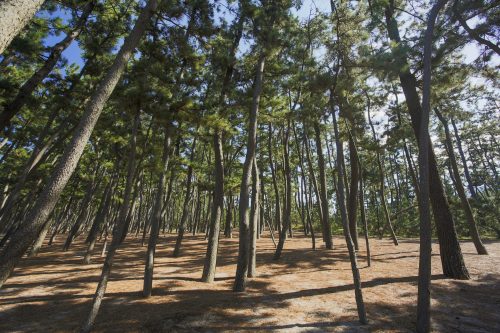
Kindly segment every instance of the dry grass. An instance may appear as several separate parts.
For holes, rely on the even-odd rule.
[[[161,238],[157,253],[153,296],[147,300],[141,297],[145,250],[138,239],[128,238],[117,255],[110,283],[96,323],[95,332],[143,332],[370,332],[411,332],[415,326],[418,250],[418,243],[414,240],[402,240],[399,246],[394,246],[390,240],[371,239],[373,259],[371,268],[367,267],[362,243],[359,260],[369,324],[364,326],[357,322],[350,267],[343,239],[334,238],[335,250],[329,251],[322,248],[315,251],[310,249],[310,240],[300,236],[287,240],[281,261],[272,261],[274,246],[268,237],[258,240],[258,277],[251,280],[246,294],[231,293],[237,253],[237,239],[221,239],[216,283],[206,284],[199,281],[206,245],[203,236],[186,236],[181,258],[171,258],[174,235]],[[91,265],[82,265],[82,258],[85,248],[81,238],[77,240],[71,251],[61,252],[63,236],[56,244],[42,249],[38,257],[25,259],[0,292],[0,332],[67,332],[77,330],[87,313],[98,280],[103,259],[97,256]],[[433,327],[436,332],[500,332],[500,242],[491,242],[486,244],[491,256],[475,256],[473,245],[467,242],[463,244],[465,259],[472,277],[470,281],[442,279],[437,245],[434,249],[432,294]]]

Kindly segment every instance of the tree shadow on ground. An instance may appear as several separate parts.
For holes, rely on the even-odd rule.
[[[283,291],[276,287],[274,279],[283,275],[312,274],[334,270],[331,265],[340,261],[349,262],[345,248],[338,246],[334,251],[291,248],[284,251],[282,261],[272,261],[273,247],[266,244],[259,249],[258,264],[265,272],[249,282],[247,293],[235,293],[231,291],[233,276],[219,276],[213,285],[201,283],[193,274],[201,274],[205,246],[202,237],[186,240],[182,257],[173,259],[169,256],[171,248],[162,243],[159,247],[158,256],[164,259],[156,265],[153,297],[145,300],[138,291],[108,290],[96,323],[96,331],[116,332],[133,331],[168,332],[239,332],[246,331],[323,332],[414,331],[416,309],[414,304],[386,298],[366,302],[369,325],[360,325],[352,308],[343,314],[315,313],[314,317],[297,318],[291,312],[286,322],[275,320],[276,310],[288,311],[299,302],[329,296],[335,301],[335,295],[353,291],[352,282],[324,287],[309,287],[301,290]],[[14,282],[8,282],[0,292],[0,331],[56,331],[60,332],[75,331],[88,313],[91,301],[100,273],[102,258],[97,258],[92,265],[82,267],[80,259],[66,257],[61,261],[60,254],[45,247],[39,258],[32,258],[24,262]],[[457,281],[445,279],[442,275],[433,275],[432,293],[433,301],[433,326],[437,331],[486,332],[500,332],[500,297],[498,290],[500,278],[497,274],[482,275],[473,281]],[[140,240],[129,239],[119,251],[111,280],[117,282],[132,281],[138,285],[142,282],[145,248],[140,248]],[[417,285],[417,275],[407,276],[375,277],[362,282],[365,292],[389,286],[396,288],[402,283]],[[235,264],[237,240],[222,240],[219,268]],[[376,261],[383,262],[393,255],[392,263],[408,259],[414,251],[389,252],[375,257]],[[78,243],[74,247],[73,256],[85,246]],[[340,304],[347,309],[353,304]]]

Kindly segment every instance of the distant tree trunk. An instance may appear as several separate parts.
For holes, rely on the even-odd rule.
[[[165,136],[163,145],[162,166],[163,168],[160,174],[160,177],[157,184],[156,196],[151,216],[151,230],[148,245],[144,277],[143,297],[147,297],[151,296],[152,290],[153,273],[154,265],[154,259],[157,241],[159,235],[161,215],[162,204],[166,182],[166,175],[168,167],[171,143],[171,138],[173,131],[173,125],[168,124],[164,134]]]
[[[469,170],[463,149],[462,145],[462,141],[458,132],[458,129],[455,122],[453,118],[451,118],[451,122],[454,132],[455,140],[456,140],[460,158],[463,166],[464,172],[465,177],[467,181],[467,186],[470,193],[472,197],[476,200],[477,200],[477,194],[473,184],[472,178],[471,178]]]
[[[319,210],[320,219],[323,219],[323,210],[320,198],[318,186],[314,171],[312,164],[310,151],[309,146],[309,142],[307,138],[307,136],[304,141],[304,145],[306,154],[306,159],[307,159],[310,178],[310,183],[309,190],[314,189],[314,192],[316,196]],[[313,207],[312,195],[312,191],[309,191],[309,207]],[[324,243],[326,239],[324,233],[322,232],[323,238]],[[311,228],[312,230],[312,225]]]
[[[440,254],[442,265],[444,275],[451,278],[460,279],[470,279],[469,274],[465,265],[456,230],[455,225],[440,176],[435,155],[433,150],[432,143],[429,143],[429,179],[430,189],[429,194],[438,236],[440,248]],[[422,113],[420,99],[417,90],[417,84],[415,76],[410,71],[406,55],[402,55],[398,54],[398,57],[403,57],[399,76],[408,109],[410,114],[412,125],[417,141],[421,141],[420,132],[420,128]],[[396,43],[401,43],[397,22],[393,16],[394,10],[393,6],[388,6],[385,11],[387,30],[390,39]]]
[[[259,197],[260,187],[259,170],[257,164],[257,160],[255,157],[254,159],[252,171],[252,198],[250,220],[250,237],[249,244],[250,248],[249,253],[249,265],[248,270],[247,277],[252,277],[256,276],[256,241],[258,237],[259,213]]]
[[[88,185],[87,191],[81,205],[80,212],[68,235],[65,243],[63,247],[63,251],[68,251],[74,239],[86,220],[89,214],[89,205],[95,191],[95,185],[93,180],[92,183]]]
[[[72,31],[69,32],[64,39],[52,47],[51,51],[43,66],[34,73],[22,86],[14,99],[10,102],[6,104],[2,113],[0,113],[0,129],[4,128],[9,125],[11,120],[21,109],[26,103],[30,96],[36,88],[47,76],[53,69],[57,63],[63,51],[79,36],[85,25],[89,16],[96,5],[96,0],[87,2],[80,17],[77,21]],[[0,8],[0,21],[1,19],[1,5]]]
[[[224,236],[227,238],[232,238],[232,228],[233,208],[233,196],[231,191],[230,190],[227,200],[226,214],[225,225]]]
[[[178,257],[180,255],[180,251],[188,217],[189,209],[189,203],[191,199],[192,191],[192,187],[193,169],[192,164],[194,160],[195,156],[196,141],[197,141],[195,136],[191,149],[190,162],[188,168],[186,182],[186,187],[182,213],[178,228],[178,234],[173,254],[174,257]]]
[[[320,125],[318,121],[313,124],[315,134],[316,148],[317,149],[319,173],[320,191],[318,200],[322,201],[321,202],[322,216],[322,228],[324,237],[325,245],[327,249],[333,249],[333,246],[331,230],[329,218],[329,209],[327,193],[327,189],[325,167],[325,163],[321,139]]]
[[[88,244],[87,250],[83,260],[84,264],[90,264],[91,260],[92,253],[94,249],[98,234],[101,232],[106,220],[106,216],[108,212],[111,205],[112,193],[112,183],[110,182],[105,189],[102,201],[97,213],[90,231],[87,238],[85,242]]]
[[[488,253],[484,245],[481,240],[472,209],[468,201],[459,171],[454,151],[451,137],[448,126],[448,122],[436,107],[435,112],[439,119],[443,125],[445,133],[445,141],[451,166],[455,187],[461,202],[462,208],[464,211],[466,219],[468,223],[469,230],[469,234],[472,239],[478,254],[483,255],[487,255]]]
[[[366,312],[364,304],[361,286],[361,281],[359,271],[357,264],[356,252],[352,240],[348,223],[347,210],[345,202],[344,185],[344,179],[343,175],[344,171],[342,163],[343,157],[343,146],[340,140],[335,112],[332,104],[332,113],[337,152],[337,168],[338,172],[337,189],[337,197],[343,228],[345,238],[349,254],[353,279],[356,300],[359,320],[363,324],[367,324]]]
[[[237,292],[241,292],[245,291],[247,278],[249,257],[249,214],[248,210],[249,200],[249,188],[252,172],[252,165],[256,154],[257,136],[257,119],[260,99],[263,86],[263,80],[264,66],[266,58],[264,54],[260,54],[256,68],[255,82],[253,89],[253,95],[251,108],[249,116],[247,146],[247,150],[243,168],[242,180],[240,188],[239,209],[239,245],[237,267],[233,290]]]
[[[290,120],[288,120],[287,127],[283,144],[284,165],[285,179],[285,210],[283,227],[280,235],[279,240],[274,256],[273,260],[278,260],[280,257],[283,249],[287,234],[288,229],[291,223],[291,206],[292,204],[291,173],[289,153],[289,147],[290,125]]]
[[[354,139],[353,128],[351,128],[351,132],[349,136],[349,149],[350,159],[351,179],[349,195],[347,205],[348,216],[350,232],[352,240],[356,250],[359,250],[358,237],[357,223],[358,193],[359,179],[361,178],[359,174],[359,170],[358,155]]]
[[[279,232],[281,232],[282,222],[282,217],[279,188],[278,187],[278,182],[276,172],[274,165],[272,147],[272,142],[273,132],[271,123],[269,123],[268,128],[268,153],[271,173],[272,177],[273,187],[275,195],[275,225]]]
[[[0,3],[0,54],[2,54],[12,41],[22,30],[26,26],[36,13],[44,2],[44,0],[5,0]]]
[[[224,164],[222,146],[222,133],[218,131],[214,134],[213,141],[215,156],[215,188],[213,194],[213,200],[211,218],[209,229],[208,243],[202,277],[202,281],[210,283],[214,281],[216,267],[218,247],[220,228],[220,222],[222,217],[224,205]]]
[[[42,246],[48,232],[50,224],[48,220],[45,224],[37,239],[34,243],[31,249],[28,254],[28,257],[33,257],[37,255],[39,250]]]
[[[126,223],[132,192],[136,167],[136,155],[137,137],[139,129],[140,119],[140,108],[135,114],[132,133],[130,137],[129,151],[127,165],[127,175],[125,187],[123,194],[123,202],[119,209],[118,217],[113,228],[111,244],[106,256],[97,288],[93,298],[89,314],[81,328],[81,332],[90,332],[92,328],[106,290],[107,284],[114,261],[114,256],[120,245],[122,238],[122,234],[126,232]],[[139,18],[134,31],[140,22],[144,27],[151,17],[153,11],[156,7],[156,3],[151,9],[151,2],[149,2]],[[106,240],[103,246],[106,247]],[[105,251],[103,247],[103,253]]]
[[[368,226],[365,209],[364,189],[363,172],[360,172],[359,183],[359,199],[361,218],[363,225],[365,240],[366,248],[367,264],[369,268],[371,265],[371,257],[369,241]],[[361,163],[360,164],[360,170],[362,170]]]
[[[380,152],[378,150],[379,148],[377,147],[376,159],[379,172],[380,182],[379,191],[383,210],[386,221],[386,226],[388,226],[392,238],[395,245],[398,245],[398,241],[393,228],[389,211],[387,205],[385,194],[385,173],[382,161]],[[368,108],[368,120],[372,131],[372,135],[375,142],[377,142],[377,139],[375,129],[371,119],[370,108]],[[380,234],[380,237],[383,237],[383,230],[385,229],[385,225]]]
[[[75,130],[73,137],[59,160],[59,162],[47,184],[33,207],[28,214],[22,226],[14,236],[12,241],[0,252],[0,288],[7,279],[18,262],[39,233],[58,200],[61,193],[75,169],[95,125],[105,104],[118,82],[129,59],[139,42],[157,4],[157,0],[150,0],[138,19],[134,28],[124,42],[111,67],[94,92],[88,102],[79,124]]]

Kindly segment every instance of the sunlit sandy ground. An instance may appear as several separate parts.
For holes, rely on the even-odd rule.
[[[171,257],[174,235],[161,236],[156,257],[153,297],[145,299],[141,296],[146,247],[141,247],[140,240],[129,236],[117,255],[110,283],[95,326],[95,332],[360,332],[410,332],[414,330],[416,307],[418,248],[417,240],[403,239],[398,247],[389,240],[370,239],[372,250],[372,267],[367,268],[364,243],[360,242],[359,261],[369,324],[364,326],[358,323],[349,262],[343,238],[334,238],[335,249],[331,251],[322,248],[311,250],[310,239],[299,236],[287,240],[281,261],[272,261],[274,246],[267,234],[258,241],[258,277],[250,280],[246,294],[236,294],[231,291],[237,254],[237,239],[221,239],[216,283],[210,284],[200,282],[206,243],[203,235],[185,237],[181,258]],[[61,252],[64,237],[60,236],[50,248],[45,244],[37,258],[25,259],[0,292],[0,332],[68,332],[77,330],[87,313],[101,270],[100,243],[96,250],[92,265],[81,264],[85,248],[81,236],[69,252]],[[445,280],[441,275],[438,247],[434,245],[432,290],[433,328],[435,332],[500,332],[500,242],[485,242],[490,256],[476,256],[472,242],[463,242],[462,247],[472,279],[468,281]]]

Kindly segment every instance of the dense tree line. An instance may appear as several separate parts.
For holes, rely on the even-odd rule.
[[[421,237],[418,331],[429,331],[430,237],[438,239],[443,275],[456,279],[469,279],[459,240],[471,238],[479,255],[488,254],[482,238],[500,238],[499,145],[498,43],[500,11],[495,1],[402,1],[398,0],[330,1],[327,6],[304,13],[301,0],[220,1],[212,0],[158,0],[48,1],[5,1],[0,4],[0,285],[4,284],[24,255],[35,256],[45,239],[50,246],[57,237],[66,237],[62,251],[67,251],[78,236],[88,245],[81,262],[90,264],[100,243],[105,261],[90,313],[81,330],[90,332],[104,295],[116,252],[125,238],[138,238],[147,254],[144,271],[144,298],[152,295],[155,252],[161,234],[176,233],[172,256],[184,256],[182,239],[198,233],[205,234],[207,250],[200,276],[204,282],[214,282],[220,237],[240,237],[234,291],[245,291],[246,281],[256,275],[257,238],[270,236],[276,247],[274,261],[286,255],[286,240],[298,233],[311,238],[311,247],[334,248],[333,235],[344,235],[349,253],[360,322],[367,322],[356,255],[365,250],[370,265],[369,236],[389,237],[397,247],[399,237]],[[81,51],[81,65],[70,63],[64,53],[76,44]]]

